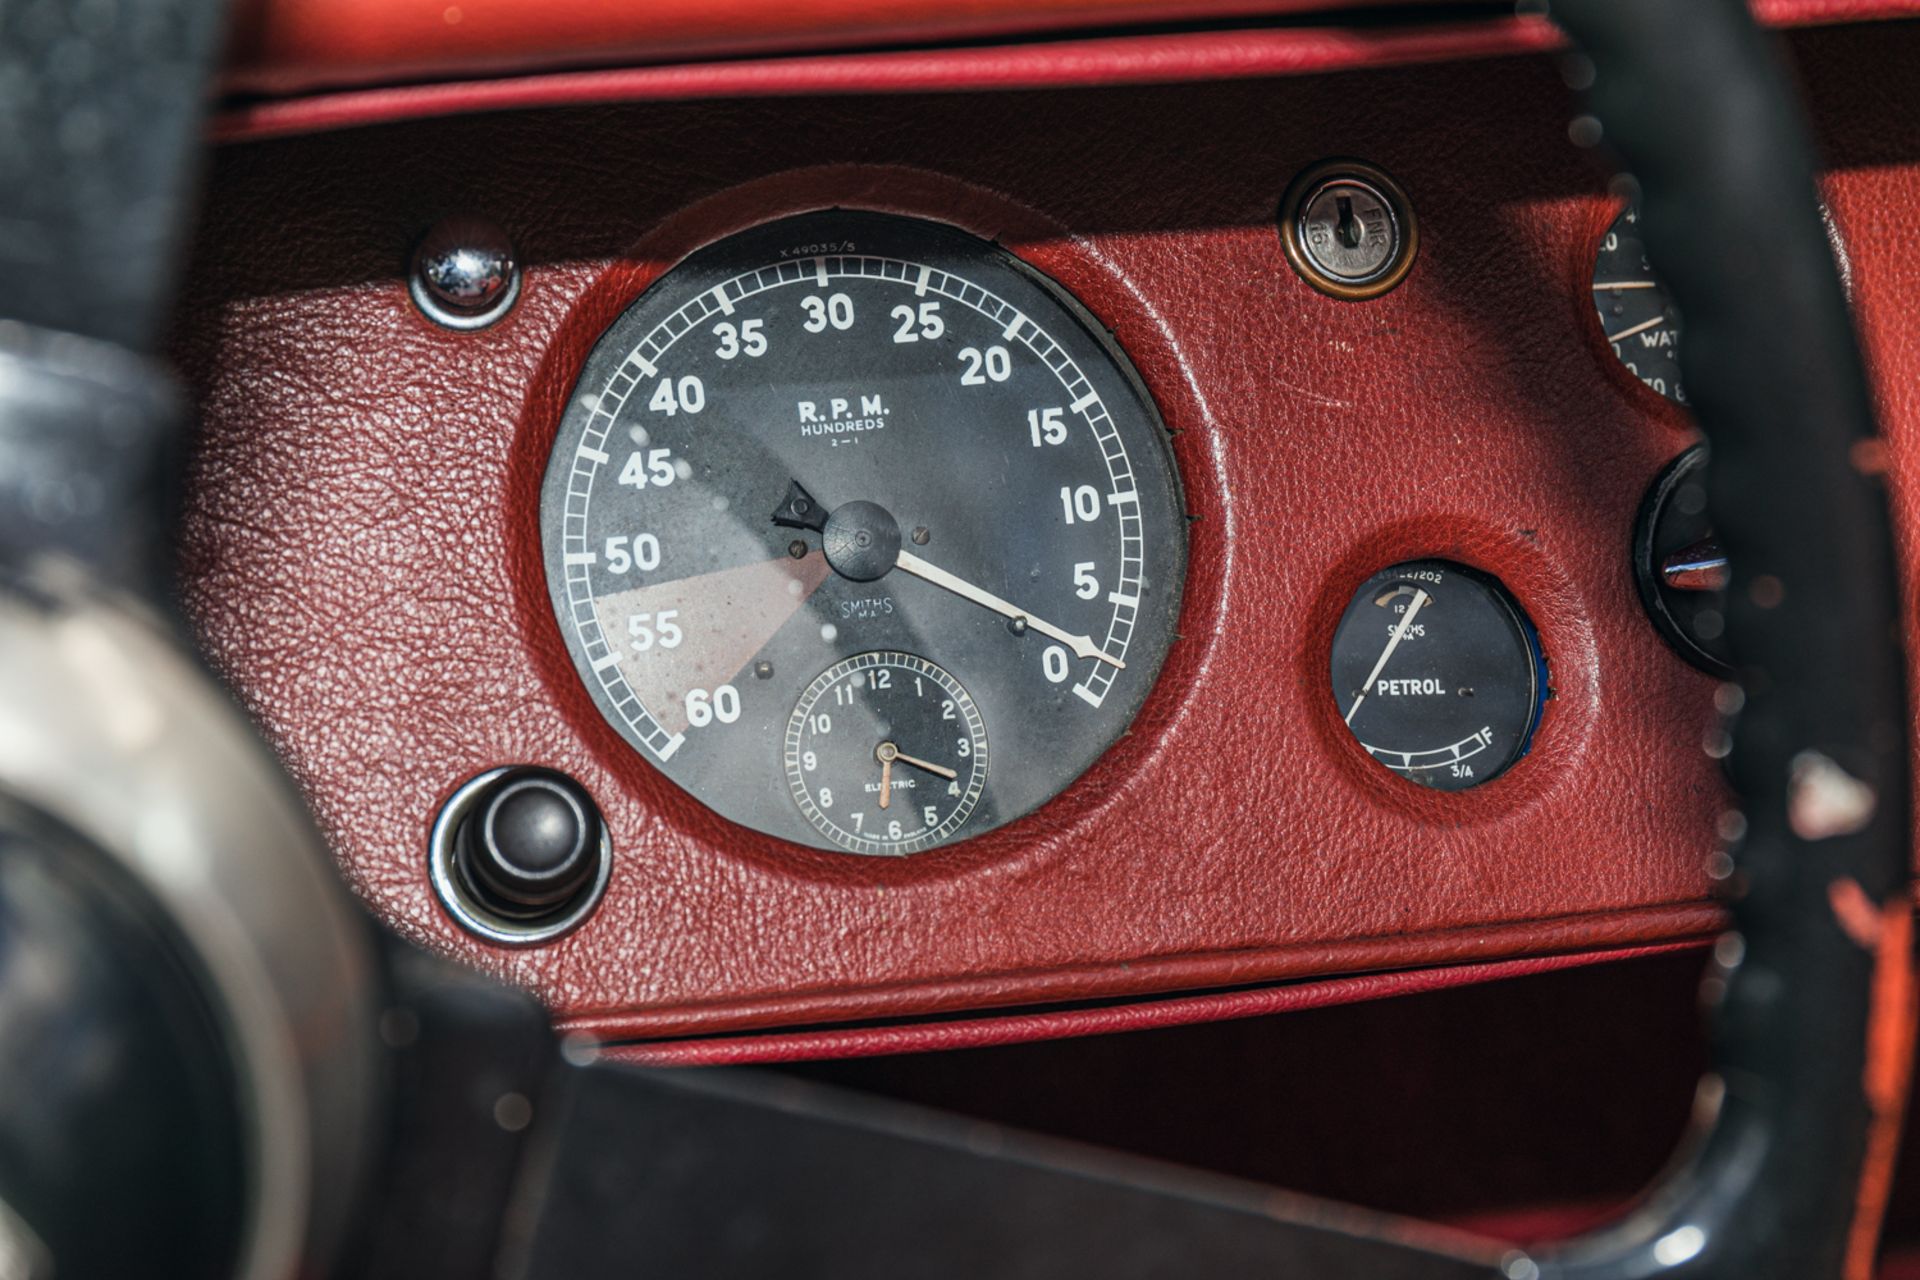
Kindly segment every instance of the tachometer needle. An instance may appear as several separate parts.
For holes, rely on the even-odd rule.
[[[1416,589],[1414,600],[1391,634],[1384,650],[1366,679],[1344,718],[1349,725],[1366,697],[1368,692],[1407,633],[1417,614],[1430,597],[1423,589]]]
[[[896,563],[897,568],[1011,619],[1023,619],[1027,627],[1068,647],[1077,657],[1094,659],[1118,669],[1125,669],[1124,661],[1106,654],[1088,635],[1072,635],[993,594],[938,567],[905,550],[900,550]]]
[[[953,769],[913,757],[899,751],[896,745],[890,742],[884,742],[876,749],[876,754],[886,768],[890,769],[891,763],[895,760],[951,781],[957,779],[958,773]]]

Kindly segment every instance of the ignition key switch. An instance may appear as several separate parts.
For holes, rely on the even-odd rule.
[[[1390,177],[1376,167],[1354,160],[1332,160],[1312,167],[1293,180],[1283,201],[1278,224],[1288,262],[1315,288],[1342,300],[1357,301],[1380,296],[1398,285],[1411,268],[1417,247],[1417,229],[1406,195]]]

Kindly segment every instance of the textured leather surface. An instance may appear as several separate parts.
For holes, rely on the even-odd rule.
[[[381,83],[631,61],[655,62],[682,58],[1002,38],[1150,24],[1215,24],[1235,20],[1341,21],[1375,10],[1415,8],[1404,0],[936,0],[652,0],[645,4],[610,4],[600,0],[384,0],[249,0],[239,6],[230,59],[229,86],[242,93],[289,93],[327,85]],[[1849,21],[1920,12],[1913,0],[1754,0],[1754,8],[1765,20],[1785,24]]]
[[[1672,655],[1641,616],[1626,558],[1636,504],[1659,468],[1692,440],[1686,420],[1612,365],[1586,293],[1593,246],[1614,212],[1602,167],[1566,141],[1570,101],[1547,60],[1526,59],[1382,74],[1150,89],[586,109],[443,121],[227,148],[219,154],[179,352],[207,408],[183,542],[183,598],[208,650],[303,783],[356,891],[397,928],[541,993],[569,1023],[608,1036],[666,1036],[1141,994],[1669,941],[1713,928],[1703,867],[1723,798],[1716,764],[1702,753],[1714,684]],[[566,660],[538,570],[535,491],[560,400],[591,338],[660,268],[699,241],[766,216],[830,201],[901,208],[990,232],[1077,292],[1129,350],[1172,426],[1195,523],[1184,631],[1134,733],[1064,797],[1027,820],[950,850],[891,863],[798,850],[728,826],[666,784],[599,721]],[[1461,796],[1427,794],[1383,773],[1345,736],[1325,682],[1332,628],[1349,591],[1377,566],[1441,555],[1497,572],[1535,618],[1551,660],[1554,694],[1533,755],[1497,783]],[[551,765],[581,777],[608,813],[617,862],[607,902],[577,934],[538,951],[503,952],[459,933],[428,893],[423,846],[437,805],[470,774],[515,760]],[[1833,128],[1829,195],[1847,245],[1898,448],[1920,414],[1910,382],[1915,325],[1898,282],[1915,278],[1911,207],[1920,147],[1909,87],[1920,34],[1905,26],[1797,36],[1807,79]],[[1392,171],[1418,205],[1423,255],[1401,289],[1364,306],[1324,299],[1290,273],[1269,218],[1290,176],[1328,154],[1360,154]],[[414,237],[448,210],[483,211],[508,227],[532,263],[523,303],[495,330],[453,335],[413,314],[398,276]]]

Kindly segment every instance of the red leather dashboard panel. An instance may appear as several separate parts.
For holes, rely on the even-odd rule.
[[[1716,765],[1701,752],[1713,684],[1669,653],[1640,614],[1626,558],[1634,511],[1649,480],[1691,438],[1684,418],[1611,366],[1587,301],[1592,248],[1613,211],[1603,168],[1566,141],[1570,101],[1548,61],[1519,59],[1407,71],[1184,87],[578,109],[435,121],[225,148],[218,156],[178,352],[206,408],[182,549],[182,597],[206,647],[305,786],[356,890],[405,933],[539,991],[569,1023],[609,1036],[664,1037],[1264,983],[1320,975],[1628,946],[1698,936],[1714,927],[1703,868],[1722,800]],[[664,783],[601,723],[567,664],[539,574],[533,499],[560,397],[599,326],[681,252],[748,222],[825,202],[901,208],[989,232],[1073,289],[1130,352],[1172,427],[1196,525],[1183,635],[1133,735],[1064,797],[1026,821],[953,849],[893,863],[797,850],[728,826]],[[1348,592],[1373,568],[1413,556],[1448,556],[1499,574],[1540,625],[1556,691],[1533,754],[1498,782],[1464,796],[1424,793],[1375,768],[1345,734],[1324,683],[1332,628]],[[425,836],[438,804],[471,773],[514,760],[550,764],[581,777],[606,809],[618,861],[606,904],[579,932],[550,947],[513,953],[476,942],[447,921],[426,888]],[[1920,421],[1909,375],[1918,325],[1898,284],[1920,273],[1911,222],[1920,140],[1909,84],[1920,32],[1907,26],[1797,36],[1808,82],[1832,122],[1829,200],[1851,251],[1860,307],[1897,442]],[[1334,154],[1359,154],[1393,172],[1417,203],[1423,256],[1402,288],[1372,304],[1338,304],[1310,290],[1288,269],[1270,218],[1291,175]],[[510,229],[531,265],[523,303],[500,327],[461,336],[414,314],[400,278],[411,243],[437,216],[481,211]]]

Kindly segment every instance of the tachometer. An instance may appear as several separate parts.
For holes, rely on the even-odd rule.
[[[589,356],[560,426],[542,489],[541,528],[550,595],[572,660],[601,712],[638,752],[709,807],[746,827],[803,844],[867,854],[913,854],[1024,816],[1068,785],[1129,727],[1173,640],[1185,568],[1185,514],[1167,436],[1152,402],[1116,344],[1068,294],[1002,249],[944,225],[889,215],[832,210],[771,223],[709,246],[666,273],[612,325]]]

